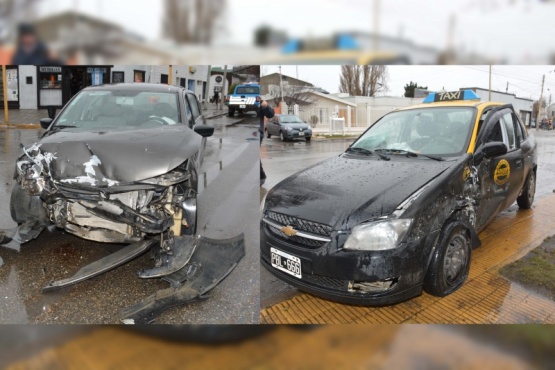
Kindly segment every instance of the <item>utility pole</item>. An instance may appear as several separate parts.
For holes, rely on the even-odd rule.
[[[492,67],[490,63],[489,68],[489,80],[488,97],[488,101],[491,101],[491,81],[492,71]]]
[[[8,95],[6,69],[6,65],[2,65],[2,77],[3,93],[4,109],[5,123],[9,123],[8,101]]]
[[[173,85],[173,66],[171,65],[169,65],[168,76],[168,83],[169,85]]]
[[[208,65],[207,68],[207,72],[206,89],[204,93],[204,102],[203,106],[205,110],[206,110],[208,106],[209,94],[210,94],[209,89],[210,85],[211,69],[211,65]]]
[[[506,93],[508,93],[509,82],[507,80],[506,89]]]
[[[542,103],[543,97],[543,93],[545,78],[545,73],[542,78],[542,83],[540,97],[538,104],[538,114],[536,118],[536,131],[538,131],[539,126],[539,122],[541,115]]]
[[[283,102],[283,91],[282,74],[282,68],[280,64],[279,69],[280,85],[280,94],[281,102]]]
[[[224,65],[223,85],[222,90],[220,101],[218,107],[218,109],[222,109],[222,102],[226,97],[228,93],[228,90],[229,86],[227,86],[227,65]]]

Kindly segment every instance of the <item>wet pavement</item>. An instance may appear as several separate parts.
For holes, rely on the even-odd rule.
[[[339,304],[302,293],[276,278],[261,266],[261,323],[313,323],[336,322],[393,323],[410,322],[445,323],[455,322],[474,323],[506,323],[555,322],[555,302],[529,291],[505,279],[498,274],[499,268],[521,257],[538,245],[545,237],[555,234],[555,218],[551,215],[555,203],[555,132],[548,131],[533,132],[537,139],[539,155],[536,199],[532,211],[519,211],[516,204],[501,214],[480,235],[482,246],[473,253],[469,279],[460,290],[444,298],[438,298],[426,294],[406,302],[389,307],[373,308]],[[268,189],[289,175],[329,157],[339,154],[349,145],[351,141],[316,141],[309,143],[282,143],[276,140],[265,140],[261,150],[263,164],[268,177],[266,184]],[[261,189],[261,199],[267,191]]]
[[[246,255],[233,272],[210,293],[211,299],[166,311],[157,318],[156,323],[254,323],[258,321],[259,299],[259,233],[257,221],[258,193],[259,184],[257,120],[251,116],[243,118],[216,117],[208,122],[216,127],[215,135],[208,139],[203,166],[199,174],[198,233],[209,238],[229,238],[244,232]],[[119,310],[169,286],[158,279],[146,280],[137,278],[137,271],[153,265],[148,253],[114,270],[74,286],[50,293],[41,293],[41,288],[50,281],[67,277],[83,266],[123,247],[119,245],[89,242],[55,229],[43,231],[39,238],[22,246],[20,252],[0,247],[0,288],[0,323],[119,323]],[[20,152],[19,143],[29,144],[37,140],[42,129],[0,129],[0,228],[10,228],[16,226],[9,215],[9,199],[13,185],[14,163]]]

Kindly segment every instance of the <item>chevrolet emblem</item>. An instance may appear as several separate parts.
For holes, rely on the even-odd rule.
[[[296,235],[297,233],[297,231],[292,228],[292,227],[288,225],[289,226],[285,226],[280,229],[284,234],[290,237]]]

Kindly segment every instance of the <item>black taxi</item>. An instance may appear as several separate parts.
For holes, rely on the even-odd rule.
[[[536,139],[528,133],[512,106],[494,102],[483,102],[471,89],[451,92],[432,93],[419,105],[398,109],[384,116],[368,129],[343,153],[290,176],[271,189],[267,196],[261,221],[261,262],[270,272],[299,289],[330,299],[347,303],[374,305],[393,304],[421,294],[423,290],[433,295],[444,296],[456,291],[467,279],[473,249],[480,245],[478,233],[500,213],[516,201],[521,209],[530,209],[534,200],[537,164]]]

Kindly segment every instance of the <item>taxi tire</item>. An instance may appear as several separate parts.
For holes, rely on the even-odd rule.
[[[517,203],[520,209],[531,209],[534,199],[536,183],[536,178],[535,171],[531,170],[530,174],[526,182],[525,187],[521,195],[517,199]],[[534,185],[532,190],[530,186],[531,182]]]
[[[267,129],[266,130],[266,135],[268,139],[271,138],[272,135],[271,135]]]
[[[282,131],[280,131],[280,140],[283,142],[287,141],[287,140],[284,135]]]
[[[449,221],[443,228],[438,238],[437,245],[433,253],[431,261],[424,279],[424,283],[423,287],[426,292],[435,296],[442,297],[451,294],[462,286],[468,277],[472,250],[470,232],[465,224],[459,221]],[[464,265],[460,271],[455,281],[448,282],[445,272],[445,261],[449,245],[455,236],[460,240],[464,240],[466,249]]]
[[[311,137],[307,137],[305,138],[306,142],[310,142],[311,141]]]

